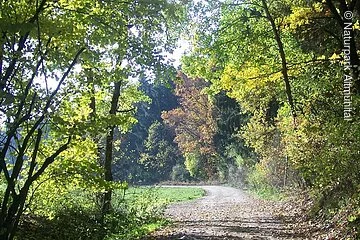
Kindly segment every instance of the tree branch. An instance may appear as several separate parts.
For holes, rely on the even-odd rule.
[[[33,152],[32,157],[30,164],[30,167],[28,173],[28,179],[30,179],[31,178],[36,165],[36,160],[38,153],[41,140],[42,134],[42,130],[40,129],[38,129],[38,133],[37,135],[35,144]]]
[[[336,8],[332,2],[332,0],[326,0],[326,2],[330,10],[333,14],[335,18],[340,25],[341,26],[343,26],[344,23],[342,18]]]
[[[267,5],[266,0],[261,0],[267,17],[269,22],[270,22],[274,35],[274,37],[277,43],[282,65],[282,72],[285,85],[285,89],[289,104],[291,109],[292,115],[294,119],[294,123],[295,123],[296,115],[295,107],[293,98],[289,79],[288,72],[286,57],[282,41],[274,20],[271,14]]]
[[[49,157],[48,157],[40,168],[30,179],[31,183],[38,179],[41,175],[48,167],[50,164],[54,162],[56,157],[60,155],[61,153],[67,149],[71,141],[71,137],[69,135],[67,142],[63,145],[54,153]]]
[[[127,113],[135,110],[134,106],[133,108],[129,109],[121,110],[117,110],[117,113]]]

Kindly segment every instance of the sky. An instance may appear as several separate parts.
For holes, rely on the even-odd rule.
[[[177,68],[179,67],[181,62],[180,63],[181,58],[188,49],[189,51],[190,46],[189,41],[181,39],[177,42],[178,46],[174,51],[172,54],[168,54],[168,56],[170,59],[174,59],[174,63],[173,64],[175,68]]]

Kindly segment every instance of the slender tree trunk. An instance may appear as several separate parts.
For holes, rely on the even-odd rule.
[[[0,239],[3,240],[11,240],[14,238],[20,218],[23,212],[26,199],[29,190],[29,186],[28,185],[21,189],[21,190],[19,194],[15,194],[12,198],[12,202],[8,209],[6,216],[3,220],[3,222],[1,228]]]
[[[94,85],[92,73],[90,73],[90,75],[89,79],[91,82],[91,95],[90,102],[89,106],[91,110],[90,116],[90,120],[94,123],[96,122],[96,108],[95,87],[95,83]]]
[[[112,172],[112,151],[113,145],[114,129],[112,126],[106,138],[106,145],[105,154],[104,169],[105,173],[104,174],[104,179],[109,182],[113,181]],[[108,214],[111,209],[111,205],[112,191],[111,189],[107,189],[103,197],[103,202],[102,211],[103,215]]]
[[[1,219],[0,239],[4,240],[8,240],[12,239],[11,236],[14,235],[15,229],[16,231],[15,221],[21,202],[20,195],[14,195],[12,198],[12,202],[6,212],[7,214],[2,216]]]
[[[285,159],[284,175],[283,178],[283,188],[285,188],[287,183],[287,178],[288,164],[288,156],[286,156]]]
[[[278,48],[279,53],[281,58],[283,79],[285,84],[285,89],[288,101],[289,104],[291,109],[292,115],[294,119],[294,123],[295,123],[296,117],[296,111],[291,88],[288,72],[286,57],[282,41],[274,20],[271,14],[270,13],[266,0],[262,0],[262,4],[266,14],[266,18],[267,18],[271,25]]]
[[[86,71],[89,86],[90,85],[91,86],[90,93],[91,94],[89,106],[91,110],[90,115],[90,120],[92,125],[95,126],[97,123],[96,96],[95,98],[96,93],[93,72],[92,70],[88,70],[90,71]],[[96,130],[95,133],[92,133],[91,136],[92,139],[97,146],[96,157],[97,155],[97,161],[99,165],[99,166],[103,166],[104,164],[102,160],[102,150],[101,143],[102,139],[101,135],[98,135]],[[102,213],[103,211],[102,207],[103,209],[104,194],[96,194],[97,203],[99,203],[100,209]],[[101,223],[103,224],[103,217],[102,215]]]
[[[108,127],[108,132],[106,138],[105,154],[104,165],[104,172],[105,170],[104,177],[105,181],[113,181],[112,170],[113,148],[114,135],[115,125],[112,125]],[[120,90],[122,82],[120,81],[116,82],[114,86],[114,90],[111,103],[110,116],[116,116],[120,94]],[[111,204],[112,192],[110,188],[105,191],[103,198],[102,213],[103,216],[108,213],[111,209]]]

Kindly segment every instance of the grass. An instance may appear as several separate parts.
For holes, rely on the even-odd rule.
[[[204,190],[200,188],[188,187],[132,187],[125,192],[125,199],[130,199],[135,196],[143,194],[147,192],[151,191],[158,200],[164,202],[170,203],[186,201],[192,200],[200,198],[205,195],[205,191]]]
[[[166,220],[158,220],[158,221],[142,225],[132,229],[131,231],[124,235],[125,234],[113,234],[104,239],[106,240],[113,240],[136,239],[140,239],[150,233],[155,231],[160,228],[167,225],[169,222]]]
[[[161,209],[161,206],[165,206],[170,203],[187,201],[197,199],[205,195],[205,191],[201,188],[187,187],[159,187],[149,186],[147,187],[132,187],[126,190],[125,193],[122,191],[116,193],[113,200],[116,201],[120,200],[120,202],[123,201],[131,203],[132,202],[139,204],[145,206],[150,206],[149,210],[144,210],[147,212],[157,208]],[[166,225],[170,224],[170,221],[161,217],[160,219],[156,218],[151,221],[133,228],[127,235],[120,235],[114,234],[105,240],[126,239],[138,239]]]
[[[187,187],[182,188],[162,187],[133,187],[123,192],[122,190],[114,191],[112,202],[113,210],[110,214],[106,216],[104,226],[101,226],[100,222],[98,206],[94,202],[94,196],[81,191],[76,191],[69,193],[66,197],[59,199],[60,206],[49,210],[54,211],[55,217],[50,219],[47,215],[36,214],[30,214],[23,218],[17,235],[17,239],[28,240],[40,240],[50,239],[54,240],[67,239],[99,239],[105,235],[107,240],[119,240],[138,239],[170,223],[167,219],[164,218],[163,212],[168,203],[187,201],[199,198],[203,196],[205,192],[201,188]],[[62,230],[67,229],[67,231]]]

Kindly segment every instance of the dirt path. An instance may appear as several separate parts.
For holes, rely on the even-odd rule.
[[[274,215],[273,210],[276,206],[273,202],[262,201],[252,198],[244,192],[235,188],[219,186],[200,186],[206,190],[206,196],[197,200],[183,203],[173,204],[166,210],[166,215],[174,221],[174,225],[154,233],[145,239],[155,239],[159,240],[166,239],[183,239],[187,240],[194,239],[211,239],[215,240],[246,239],[260,240],[265,239],[308,239],[301,230],[294,231],[294,223],[282,221]]]

